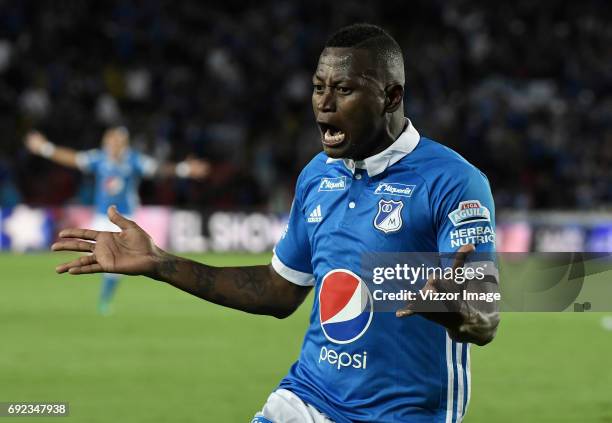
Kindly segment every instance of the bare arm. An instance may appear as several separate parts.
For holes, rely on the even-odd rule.
[[[36,131],[32,131],[27,134],[25,140],[25,145],[31,153],[41,156],[61,165],[74,168],[78,168],[76,157],[77,157],[77,151],[69,148],[56,146],[52,143],[42,134]]]
[[[271,265],[240,267],[215,267],[209,266],[165,253],[157,261],[154,273],[149,275],[155,279],[166,282],[182,290],[206,300],[217,304],[251,313],[271,315],[280,319],[289,316],[304,300],[311,288],[299,286],[288,281],[276,273]]]
[[[60,240],[51,247],[55,251],[73,251],[88,252],[92,254],[61,265],[55,269],[59,273],[82,274],[104,272],[134,275],[143,275],[165,282],[205,300],[228,307],[256,314],[265,314],[280,318],[288,317],[304,300],[311,288],[299,286],[284,279],[270,266],[226,267],[213,267],[168,254],[155,245],[148,234],[135,223],[121,216],[114,208],[109,208],[109,219],[123,230],[119,233],[103,232],[80,229],[67,229],[60,233]]]
[[[208,161],[192,158],[188,158],[180,163],[166,162],[161,165],[157,172],[161,177],[174,177],[196,179],[205,179],[210,173],[211,167]]]

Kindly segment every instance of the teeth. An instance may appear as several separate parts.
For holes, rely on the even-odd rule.
[[[324,138],[326,142],[331,143],[338,143],[344,140],[345,136],[345,134],[341,131],[339,131],[334,135],[333,136],[330,130],[331,129],[327,129],[324,135]]]

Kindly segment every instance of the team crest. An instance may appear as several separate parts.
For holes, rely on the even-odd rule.
[[[383,200],[381,199],[378,203],[378,212],[374,220],[374,227],[380,230],[386,234],[397,231],[402,227],[402,222],[401,211],[403,207],[403,201]]]

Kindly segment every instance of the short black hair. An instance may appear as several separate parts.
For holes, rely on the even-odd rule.
[[[324,47],[332,47],[364,49],[368,50],[375,55],[376,59],[381,62],[386,63],[392,72],[401,69],[401,78],[403,83],[404,64],[403,63],[403,54],[401,48],[395,39],[387,32],[382,28],[376,25],[365,23],[356,23],[342,28],[335,32],[329,39]]]

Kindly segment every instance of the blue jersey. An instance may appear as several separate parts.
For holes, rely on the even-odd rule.
[[[154,159],[130,149],[126,151],[120,161],[115,161],[103,150],[95,149],[77,154],[77,165],[82,171],[93,174],[95,178],[94,206],[96,213],[105,214],[109,206],[116,205],[120,213],[130,215],[134,213],[139,204],[138,190],[140,179],[144,176],[153,176],[158,166]]]
[[[495,253],[494,205],[488,182],[484,174],[452,150],[420,135],[409,121],[406,130],[388,149],[363,161],[331,159],[321,152],[307,165],[299,176],[287,230],[276,246],[272,264],[277,272],[291,282],[315,288],[314,303],[299,359],[280,384],[337,422],[458,422],[463,416],[470,396],[469,345],[452,341],[443,327],[418,315],[401,319],[388,312],[373,312],[371,306],[352,314],[342,291],[368,290],[360,280],[361,255],[370,252],[454,252],[463,244],[474,243],[478,252]]]

